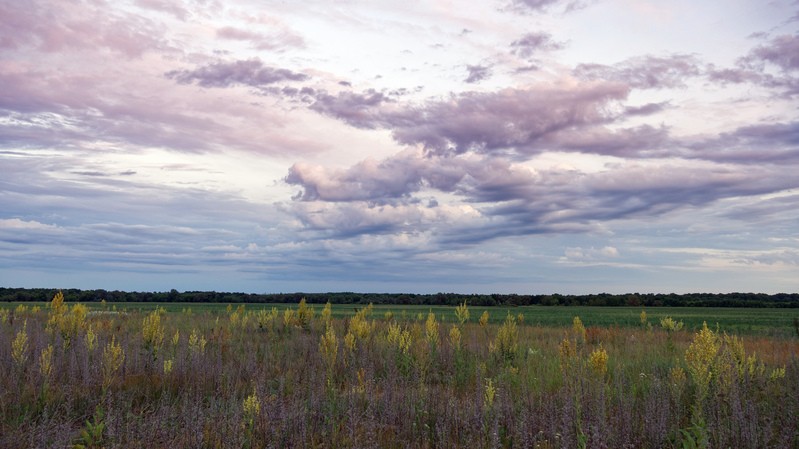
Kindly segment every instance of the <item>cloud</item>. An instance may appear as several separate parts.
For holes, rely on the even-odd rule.
[[[512,42],[511,46],[513,53],[523,58],[527,58],[540,51],[549,51],[564,49],[564,44],[559,42],[554,41],[549,33],[541,32],[533,32],[527,34]]]
[[[102,2],[75,2],[31,0],[23,2],[9,1],[0,3],[0,17],[4,17],[0,24],[0,49],[15,49],[32,48],[47,53],[53,53],[69,50],[105,50],[131,57],[139,57],[150,50],[167,48],[161,38],[164,30],[153,22],[140,16],[119,11],[106,9]]]
[[[516,7],[516,9],[524,11],[532,11],[542,13],[547,11],[557,5],[563,5],[564,12],[570,12],[584,8],[587,6],[588,2],[577,0],[512,0],[512,5]]]
[[[699,60],[693,55],[675,54],[666,57],[646,56],[635,57],[610,66],[599,64],[579,64],[574,70],[574,75],[583,80],[598,80],[620,82],[624,83],[634,88],[647,89],[680,88],[686,86],[686,80],[702,75],[702,66]]]
[[[361,128],[374,128],[382,121],[380,106],[391,101],[386,94],[371,89],[361,93],[346,91],[340,92],[334,95],[323,91],[306,90],[306,93],[314,97],[313,103],[310,105],[310,109],[325,115],[337,118],[353,126]],[[300,90],[299,94],[304,93]]]
[[[792,71],[799,70],[799,35],[782,35],[774,38],[766,44],[756,47],[745,57],[741,60],[745,64],[754,64],[769,63],[774,65],[787,72]]]
[[[491,69],[489,66],[477,65],[467,65],[468,74],[464,81],[464,82],[469,83],[477,83],[484,80],[489,78],[491,75]]]
[[[799,161],[799,121],[792,122],[756,124],[740,127],[730,132],[726,132],[712,138],[701,140],[697,142],[688,142],[688,147],[692,151],[684,156],[722,162],[769,164],[795,163]]]
[[[758,46],[751,50],[737,61],[735,67],[727,68],[718,68],[711,64],[706,68],[706,75],[709,80],[723,85],[749,83],[780,91],[780,94],[790,96],[799,95],[799,78],[796,74],[799,69],[799,35],[780,35],[765,43]],[[770,68],[778,68],[778,73],[770,73]]]
[[[213,87],[222,88],[237,85],[244,85],[257,88],[280,82],[291,81],[304,81],[308,79],[307,75],[286,69],[265,66],[261,60],[257,59],[213,63],[191,70],[175,70],[167,72],[165,76],[182,84],[190,84],[194,82],[203,87]]]
[[[592,247],[588,248],[576,247],[568,247],[564,252],[565,258],[572,261],[587,262],[615,258],[619,257],[619,251],[614,247],[610,246],[606,246],[601,248],[596,248]]]
[[[218,28],[216,34],[220,39],[250,42],[255,49],[262,50],[275,50],[284,49],[287,47],[305,47],[305,40],[300,36],[287,30],[282,30],[268,35],[230,26]]]

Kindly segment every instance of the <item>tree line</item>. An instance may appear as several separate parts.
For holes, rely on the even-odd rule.
[[[323,293],[256,293],[197,291],[180,292],[174,289],[162,292],[132,292],[98,289],[91,290],[62,289],[66,301],[77,302],[165,302],[188,303],[296,303],[305,298],[308,304],[323,304],[329,302],[336,304],[450,305],[454,306],[464,302],[476,306],[517,306],[536,305],[559,306],[619,306],[674,307],[678,306],[693,307],[766,307],[799,308],[799,293],[781,293],[775,294],[753,293],[687,293],[683,294],[643,293],[612,294],[604,293],[581,295],[547,294],[472,294],[442,293],[428,294],[335,292]],[[11,302],[50,301],[59,289],[37,288],[0,288],[0,302]]]

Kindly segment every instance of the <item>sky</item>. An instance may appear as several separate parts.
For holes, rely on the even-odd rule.
[[[798,292],[799,283],[799,2],[793,0],[511,0],[461,1],[315,0],[0,0],[0,286],[156,291],[173,289],[248,292],[567,293]]]

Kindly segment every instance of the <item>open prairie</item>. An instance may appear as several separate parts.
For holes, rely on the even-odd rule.
[[[799,343],[789,310],[676,309],[552,307],[483,308],[473,307],[270,305],[166,304],[67,304],[56,295],[54,303],[0,308],[0,447],[238,447],[571,447],[796,447],[799,443]]]

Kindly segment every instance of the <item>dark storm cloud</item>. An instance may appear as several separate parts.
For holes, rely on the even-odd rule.
[[[585,80],[598,80],[622,82],[634,88],[645,89],[656,89],[685,87],[687,79],[699,76],[702,72],[701,62],[695,57],[691,55],[677,54],[665,57],[658,57],[650,55],[632,58],[613,65],[591,64],[580,64],[574,70],[574,75]]]
[[[546,51],[559,50],[564,48],[564,44],[554,41],[549,33],[541,32],[533,32],[527,34],[512,42],[511,46],[513,53],[523,58],[527,58],[540,51]]]
[[[202,87],[215,87],[222,88],[237,85],[243,85],[257,88],[280,82],[291,81],[303,81],[308,79],[307,75],[286,69],[266,66],[258,59],[227,62],[217,62],[192,70],[176,70],[167,72],[165,76],[182,84],[190,84],[195,82]]]

